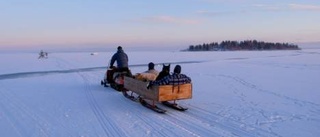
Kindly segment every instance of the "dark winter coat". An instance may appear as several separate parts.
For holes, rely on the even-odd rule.
[[[189,83],[191,83],[191,81],[190,77],[187,76],[183,74],[173,73],[175,74],[169,75],[160,80],[157,80],[149,83],[152,85],[179,85]]]
[[[119,49],[112,57],[111,59],[110,66],[114,66],[112,65],[116,62],[114,61],[117,61],[117,68],[128,68],[128,57],[126,53],[121,49]]]

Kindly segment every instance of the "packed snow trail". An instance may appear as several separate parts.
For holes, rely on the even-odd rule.
[[[157,62],[164,62],[169,59],[178,59],[171,62],[183,62],[183,72],[189,75],[193,81],[193,99],[181,100],[177,103],[189,108],[187,111],[183,112],[172,109],[161,104],[158,106],[167,109],[166,114],[159,114],[143,107],[140,103],[131,101],[115,90],[101,86],[100,81],[105,73],[104,67],[91,67],[102,65],[97,61],[100,56],[86,56],[82,54],[53,54],[46,60],[25,59],[26,63],[37,65],[22,67],[19,71],[5,70],[0,75],[0,121],[1,135],[6,136],[132,136],[136,137],[145,136],[181,136],[185,137],[220,136],[236,137],[245,136],[253,137],[258,136],[266,137],[303,136],[311,137],[319,135],[320,119],[320,103],[317,98],[320,88],[318,84],[319,79],[320,61],[313,59],[319,56],[318,52],[289,52],[217,52],[213,54],[208,52],[194,53],[168,53],[162,59],[154,58]],[[132,67],[132,73],[141,72],[146,69],[146,64],[149,60],[142,58],[140,52],[133,55],[136,67]],[[206,61],[187,61],[191,55],[196,60],[208,60]],[[105,60],[102,56],[100,60]]]

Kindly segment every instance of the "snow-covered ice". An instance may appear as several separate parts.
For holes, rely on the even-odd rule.
[[[150,136],[198,137],[203,136],[250,137],[271,137],[315,137],[320,136],[320,49],[306,49],[296,51],[248,51],[226,52],[201,52],[133,51],[127,52],[132,73],[137,73],[146,70],[148,62],[161,63],[172,62],[171,71],[176,64],[182,65],[182,72],[191,77],[193,82],[193,98],[179,101],[180,104],[189,108],[186,112],[181,112],[159,105],[167,110],[166,114],[158,114],[142,106],[138,103],[124,98],[122,94],[112,89],[103,87],[100,83],[113,52],[100,52],[92,56],[90,52],[50,53],[48,59],[37,59],[38,53],[0,53],[0,135],[9,137],[22,136],[125,136],[135,137]],[[162,65],[157,65],[156,69],[160,70]]]

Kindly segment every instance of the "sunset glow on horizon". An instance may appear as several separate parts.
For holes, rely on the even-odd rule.
[[[57,0],[53,1],[33,0],[26,1],[22,0],[11,0],[9,1],[0,1],[0,15],[1,19],[0,26],[0,49],[15,47],[28,47],[37,46],[41,47],[77,45],[101,45],[112,46],[119,44],[132,47],[137,46],[151,46],[155,45],[176,46],[204,43],[205,42],[217,42],[225,40],[238,40],[255,39],[263,41],[278,42],[320,42],[320,1],[308,0],[301,1],[283,0],[279,1],[273,0],[262,0],[258,2],[253,0],[179,0],[149,1],[143,0],[131,1],[127,0],[119,1],[112,1],[98,0],[94,1],[84,0],[71,1]]]

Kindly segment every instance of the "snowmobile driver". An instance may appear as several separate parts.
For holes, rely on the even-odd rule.
[[[126,75],[131,76],[132,76],[132,75],[128,67],[128,57],[127,55],[123,50],[121,46],[118,46],[117,51],[112,57],[111,60],[110,64],[110,68],[112,69],[114,68],[113,63],[114,65],[115,61],[117,62],[117,66],[115,71],[118,72],[125,72],[129,73]]]

